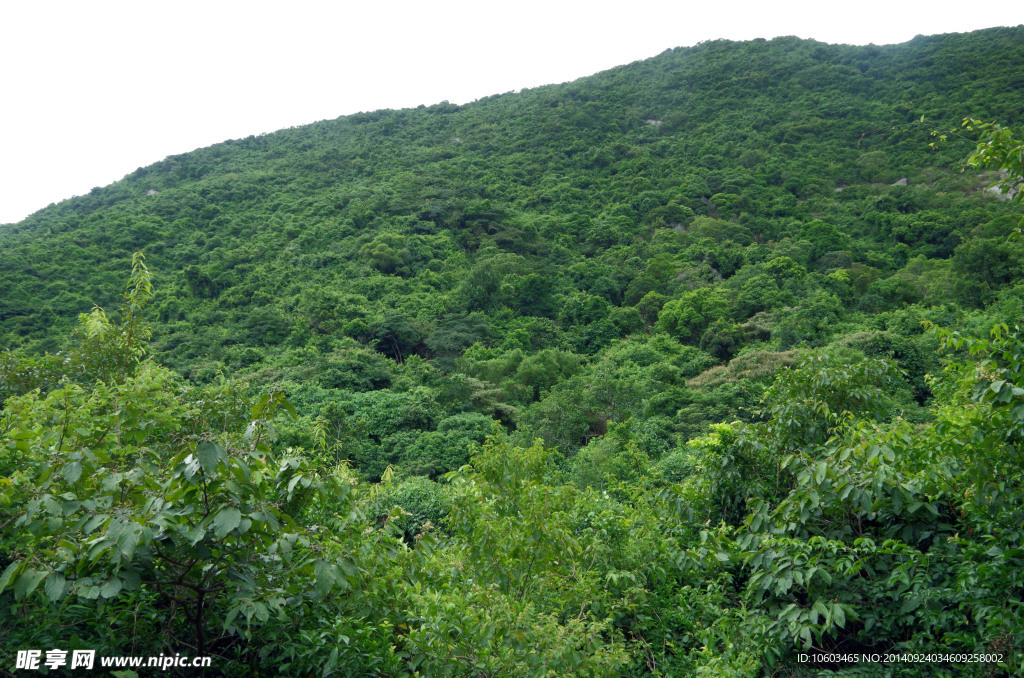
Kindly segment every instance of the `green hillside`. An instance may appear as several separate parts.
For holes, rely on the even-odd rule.
[[[4,649],[84,647],[113,655],[213,655],[212,675],[249,675],[256,664],[274,675],[642,676],[882,675],[848,657],[893,652],[998,655],[997,661],[886,662],[893,675],[1014,675],[1024,664],[1021,336],[1014,326],[1024,315],[1020,203],[990,188],[999,168],[967,163],[984,129],[960,127],[968,116],[1020,130],[1024,120],[1024,27],[925,37],[894,46],[836,46],[796,38],[702,43],[572,82],[454,104],[356,114],[176,155],[0,230],[0,626]],[[848,658],[816,664],[797,660],[812,650]]]

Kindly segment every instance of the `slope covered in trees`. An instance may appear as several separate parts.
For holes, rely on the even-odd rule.
[[[217,656],[224,674],[272,660],[278,674],[429,675],[822,675],[795,658],[812,648],[833,653],[927,652],[999,654],[999,662],[937,660],[928,675],[1010,675],[1022,667],[1020,434],[1024,413],[1019,334],[1011,326],[1022,317],[1020,207],[987,187],[1011,155],[980,151],[965,169],[979,132],[999,150],[1018,148],[986,126],[959,127],[966,115],[1020,128],[1024,28],[1005,28],[881,47],[836,46],[794,39],[703,43],[577,81],[455,105],[359,114],[177,155],[0,230],[0,398],[4,399],[0,456],[0,617],[14,647],[96,647],[112,655],[187,651]],[[832,661],[824,668],[851,674],[866,667]],[[886,668],[910,676],[921,667],[894,663]]]

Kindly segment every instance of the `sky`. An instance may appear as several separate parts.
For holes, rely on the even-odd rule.
[[[1017,0],[901,2],[870,0],[839,4],[820,0],[692,1],[520,0],[514,3],[493,0],[289,1],[235,0],[11,0],[0,4],[0,224],[15,222],[44,207],[109,183],[166,157],[217,143],[362,111],[448,102],[463,104],[485,96],[571,80],[656,55],[670,48],[718,39],[745,40],[790,35],[836,44],[893,44],[924,35],[1024,24],[1024,5]]]

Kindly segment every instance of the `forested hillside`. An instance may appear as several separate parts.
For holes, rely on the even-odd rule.
[[[510,676],[1015,675],[1024,667],[1023,359],[1018,323],[1024,316],[1021,202],[992,183],[1021,176],[1024,27],[918,38],[904,45],[856,47],[789,39],[701,43],[576,81],[455,104],[356,114],[172,157],[0,229],[0,648],[14,649],[93,648],[101,655],[210,655],[214,675],[334,675]],[[857,664],[860,654],[940,653],[935,661]],[[799,661],[815,651],[834,660]]]

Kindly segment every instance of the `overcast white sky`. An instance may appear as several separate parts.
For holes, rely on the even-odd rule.
[[[838,3],[802,0],[634,2],[521,0],[517,3],[451,0],[334,1],[186,0],[6,0],[0,3],[0,223],[14,222],[43,207],[119,179],[139,167],[210,144],[366,110],[410,107],[442,101],[465,103],[487,95],[571,80],[657,54],[669,48],[721,38],[737,40],[792,35],[831,43],[890,44],[925,35],[1024,23],[1024,5],[1018,0],[902,2],[872,0]]]

